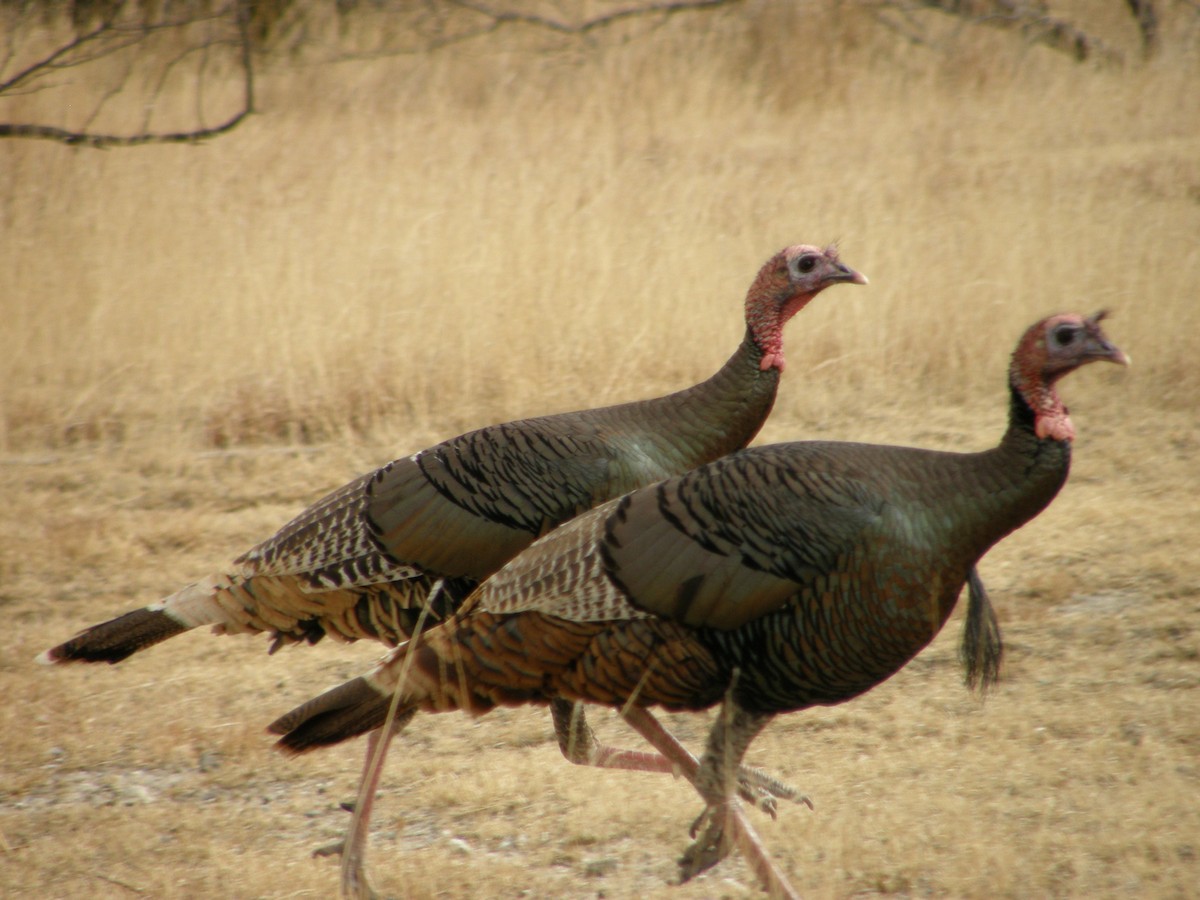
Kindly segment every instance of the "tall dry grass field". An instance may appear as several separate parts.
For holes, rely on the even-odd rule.
[[[870,288],[829,291],[788,328],[789,368],[765,441],[817,436],[975,450],[996,441],[1005,421],[1004,365],[1021,328],[1050,311],[1114,309],[1109,333],[1135,360],[1129,372],[1087,369],[1064,384],[1079,433],[1072,480],[1051,510],[992,552],[982,564],[1010,644],[1004,683],[984,704],[963,691],[953,655],[958,623],[900,675],[857,702],[780,719],[752,748],[751,759],[803,787],[817,809],[787,808],[762,834],[806,896],[1193,896],[1200,881],[1200,537],[1200,90],[1193,10],[1177,3],[1160,58],[1142,66],[1088,67],[997,33],[928,18],[929,46],[908,44],[856,4],[760,4],[561,42],[520,28],[433,54],[316,67],[274,62],[260,78],[259,116],[211,144],[98,152],[29,142],[0,143],[0,305],[0,610],[7,616],[0,668],[0,894],[7,896],[329,896],[337,870],[307,851],[339,834],[357,775],[359,744],[296,761],[278,759],[261,727],[304,697],[360,671],[378,648],[325,646],[266,657],[264,641],[188,635],[119,667],[42,671],[32,656],[81,627],[169,592],[264,538],[306,503],[364,469],[474,426],[507,418],[648,396],[692,383],[716,369],[742,337],[741,296],[760,263],[785,243],[839,239],[844,259],[871,276]],[[398,896],[753,897],[750,873],[735,859],[682,889],[668,885],[699,801],[683,782],[571,768],[559,759],[544,712],[518,709],[482,718],[425,717],[398,742],[379,809],[372,860],[379,887]],[[63,95],[31,94],[0,105],[0,118],[31,119]],[[1093,24],[1112,45],[1134,47],[1121,3]],[[676,717],[671,727],[699,747],[706,717]],[[636,742],[603,712],[594,715],[615,742]]]

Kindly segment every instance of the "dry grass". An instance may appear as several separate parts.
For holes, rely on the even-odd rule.
[[[759,262],[784,243],[841,238],[845,259],[872,277],[869,289],[831,291],[789,328],[790,366],[766,440],[819,436],[967,449],[993,442],[1003,422],[1002,366],[1020,329],[1046,311],[1114,307],[1111,336],[1135,357],[1132,371],[1084,371],[1065,386],[1080,435],[1072,483],[1047,514],[993,551],[982,566],[1012,645],[1006,683],[983,706],[962,691],[953,658],[958,623],[902,674],[856,703],[781,719],[752,747],[752,759],[804,787],[817,809],[789,808],[762,833],[807,896],[1192,896],[1200,879],[1200,756],[1197,534],[1200,248],[1200,61],[1174,46],[1148,68],[1088,70],[1000,35],[943,32],[939,51],[905,45],[851,7],[775,5],[754,26],[733,15],[677,21],[637,40],[531,51],[529,34],[429,57],[266,74],[261,117],[212,145],[101,153],[22,143],[0,144],[0,265],[7,274],[0,366],[0,604],[10,623],[0,654],[0,892],[6,896],[322,896],[333,892],[335,869],[306,852],[339,833],[356,778],[358,745],[291,762],[270,753],[261,726],[300,699],[361,669],[376,648],[327,646],[264,658],[264,642],[189,635],[118,668],[37,671],[31,657],[76,628],[165,593],[263,538],[311,498],[382,460],[485,421],[649,395],[695,381],[718,366],[740,337],[739,301]],[[574,770],[558,759],[544,713],[519,709],[483,718],[428,717],[408,732],[391,765],[372,857],[379,886],[401,896],[753,897],[746,868],[734,860],[693,886],[667,888],[697,800],[670,779]],[[695,746],[704,722],[682,718],[675,726]]]
[[[1036,315],[1062,308],[1114,306],[1139,363],[1137,379],[1154,401],[1189,406],[1200,384],[1190,353],[1200,317],[1194,298],[1200,270],[1200,162],[1195,58],[1171,58],[1146,69],[1092,71],[1045,52],[1015,53],[1006,35],[960,35],[941,56],[904,46],[860,17],[831,12],[749,27],[714,18],[618,46],[518,54],[488,43],[424,58],[268,73],[258,120],[210,146],[95,153],[31,143],[0,146],[8,182],[0,262],[9,276],[2,339],[0,445],[15,450],[104,439],[179,440],[189,445],[328,439],[373,432],[442,434],[499,417],[639,396],[695,380],[715,367],[740,335],[738,303],[759,263],[784,243],[842,238],[845,257],[873,277],[872,291],[829,295],[792,330],[793,374],[820,371],[819,388],[803,394],[803,413],[818,416],[844,402],[896,402],[894,382],[960,402],[990,395],[1014,335]]]

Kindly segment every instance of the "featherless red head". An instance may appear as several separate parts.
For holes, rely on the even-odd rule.
[[[841,263],[836,245],[832,244],[822,249],[812,245],[798,244],[781,250],[761,268],[747,295],[746,302],[746,320],[753,339],[762,352],[760,366],[764,371],[771,368],[784,369],[782,334],[784,324],[826,288],[836,283],[867,284],[867,277]]]
[[[1076,314],[1059,314],[1045,318],[1028,329],[1014,351],[1010,368],[1010,381],[1035,413],[1035,433],[1040,439],[1073,440],[1075,433],[1066,408],[1055,390],[1055,383],[1065,375],[1088,363],[1103,360],[1123,365],[1129,365],[1129,357],[1107,339],[1099,323],[1109,314],[1103,310],[1091,316]]]

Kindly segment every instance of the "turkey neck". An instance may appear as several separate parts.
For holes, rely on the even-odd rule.
[[[615,417],[618,433],[615,437],[651,443],[661,456],[665,474],[675,474],[745,447],[757,434],[772,409],[780,379],[780,370],[775,367],[762,370],[763,351],[747,328],[746,336],[736,351],[714,375],[699,384],[666,396],[612,408],[622,412]]]
[[[967,572],[991,546],[1039,514],[1052,501],[1068,477],[1071,442],[1037,438],[1034,412],[1019,391],[1010,387],[1009,423],[999,445],[979,453],[956,453],[900,448],[865,448],[862,454],[853,454],[856,465],[865,472],[879,471],[881,493],[919,533],[925,534],[941,560],[945,576],[966,578]]]
[[[1010,383],[1009,425],[998,446],[988,451],[967,456],[961,496],[949,498],[952,507],[967,507],[955,518],[965,533],[962,543],[979,556],[995,543],[1039,514],[1055,497],[1068,477],[1071,454],[1071,442],[1037,438],[1034,412],[1021,393]]]

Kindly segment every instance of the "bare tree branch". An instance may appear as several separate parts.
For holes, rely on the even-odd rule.
[[[55,75],[105,59],[123,66],[123,73],[109,77],[82,125],[74,128],[34,123],[0,123],[0,138],[42,139],[95,148],[160,143],[197,142],[231,131],[254,111],[254,67],[248,26],[249,4],[235,0],[217,10],[158,21],[138,21],[124,0],[109,8],[99,23],[78,34],[0,82],[0,97],[28,92],[32,86]],[[157,76],[151,79],[141,131],[125,134],[108,133],[92,130],[107,105],[126,90],[139,59],[135,54],[158,34],[185,44],[159,66]],[[157,99],[162,95],[166,82],[185,61],[198,55],[199,62],[196,88],[196,127],[154,132],[150,127]],[[203,125],[203,82],[211,52],[220,47],[231,51],[241,83],[241,100],[237,109],[216,126]],[[187,30],[225,23],[232,29],[232,37],[205,33],[198,43],[186,43]]]
[[[61,69],[79,66],[104,57],[112,56],[143,41],[154,34],[176,30],[228,17],[236,8],[231,6],[210,14],[203,14],[159,22],[128,22],[121,19],[127,5],[123,2],[112,10],[111,15],[89,31],[79,34],[41,59],[31,62],[9,79],[0,82],[0,94],[7,93],[22,84]]]
[[[413,24],[414,42],[406,46],[392,46],[364,52],[337,52],[334,62],[361,61],[432,52],[492,35],[509,26],[527,26],[565,36],[583,37],[623,22],[639,20],[655,20],[659,22],[678,14],[706,11],[742,5],[746,0],[650,0],[577,21],[501,8],[478,0],[442,0],[425,4],[423,16],[416,17]],[[451,9],[474,17],[468,23],[450,14]]]
[[[568,34],[583,34],[607,27],[621,21],[654,15],[672,15],[677,13],[711,9],[739,4],[743,0],[667,0],[663,2],[651,2],[616,10],[574,23],[564,21],[544,16],[516,11],[498,10],[476,0],[447,0],[451,5],[470,10],[491,19],[495,28],[512,23],[532,25]]]
[[[1030,41],[1070,55],[1079,61],[1097,59],[1109,62],[1121,62],[1121,55],[1098,38],[1067,21],[1049,14],[1043,3],[1014,0],[912,0],[908,2],[886,0],[880,6],[902,10],[922,8],[930,9],[957,17],[967,22],[1020,32]]]
[[[254,48],[269,42],[275,47],[303,48],[316,32],[309,30],[328,10],[286,0],[225,0],[215,8],[203,3],[176,4],[166,18],[154,19],[156,9],[139,0],[112,0],[86,6],[92,18],[77,15],[72,21],[75,34],[9,73],[21,49],[11,29],[0,73],[0,100],[64,86],[58,77],[85,66],[108,65],[108,74],[89,82],[93,69],[76,86],[87,84],[92,88],[88,115],[75,127],[54,123],[0,123],[0,138],[46,139],[79,146],[106,147],[201,141],[236,128],[254,109]],[[577,37],[639,18],[660,23],[674,15],[740,5],[745,0],[645,0],[577,21],[506,9],[483,0],[427,0],[422,5],[400,0],[382,0],[381,10],[411,28],[412,47],[388,48],[367,54],[336,52],[337,60],[363,59],[432,51],[492,34],[509,26],[525,26]],[[218,125],[204,125],[208,83],[214,80],[213,54],[218,50],[233,54],[242,84],[241,105]],[[191,119],[197,123],[191,128],[153,130],[152,123],[162,113],[168,82],[178,83],[179,72],[190,71]],[[126,134],[98,127],[122,109],[127,117],[139,101],[127,99],[136,91],[143,108],[138,128]],[[223,23],[234,31],[234,38],[212,33]],[[338,9],[343,14],[352,9],[354,0],[342,0]],[[19,8],[28,15],[41,8],[32,2]],[[168,113],[177,116],[188,109],[186,100]],[[150,40],[158,35],[164,43],[151,45]],[[192,30],[207,29],[197,39]]]
[[[19,24],[0,39],[0,101],[24,98],[45,90],[71,90],[71,102],[56,105],[48,115],[65,121],[0,123],[0,138],[32,138],[95,147],[202,141],[231,131],[255,111],[255,54],[300,52],[310,61],[337,62],[427,53],[491,35],[511,27],[547,34],[546,43],[589,36],[635,21],[646,25],[617,31],[623,40],[661,26],[678,15],[740,7],[750,16],[745,0],[630,0],[596,15],[571,17],[572,3],[564,0],[557,7],[568,12],[531,12],[510,6],[514,0],[370,0],[361,4],[362,27],[345,18],[359,12],[359,0],[337,0],[334,5],[284,0],[76,0],[64,6],[53,0],[0,0],[0,17]],[[934,14],[951,16],[961,30],[978,25],[1003,29],[1079,60],[1120,61],[1119,53],[1083,27],[1049,12],[1046,0],[857,0],[879,23],[913,44],[931,45],[939,41]],[[1146,57],[1156,52],[1161,36],[1158,0],[1122,0],[1136,22]],[[1174,0],[1188,10],[1200,10],[1198,0]],[[221,122],[209,126],[210,107],[220,110]],[[24,108],[39,109],[34,99]],[[53,47],[50,35],[62,37]]]

